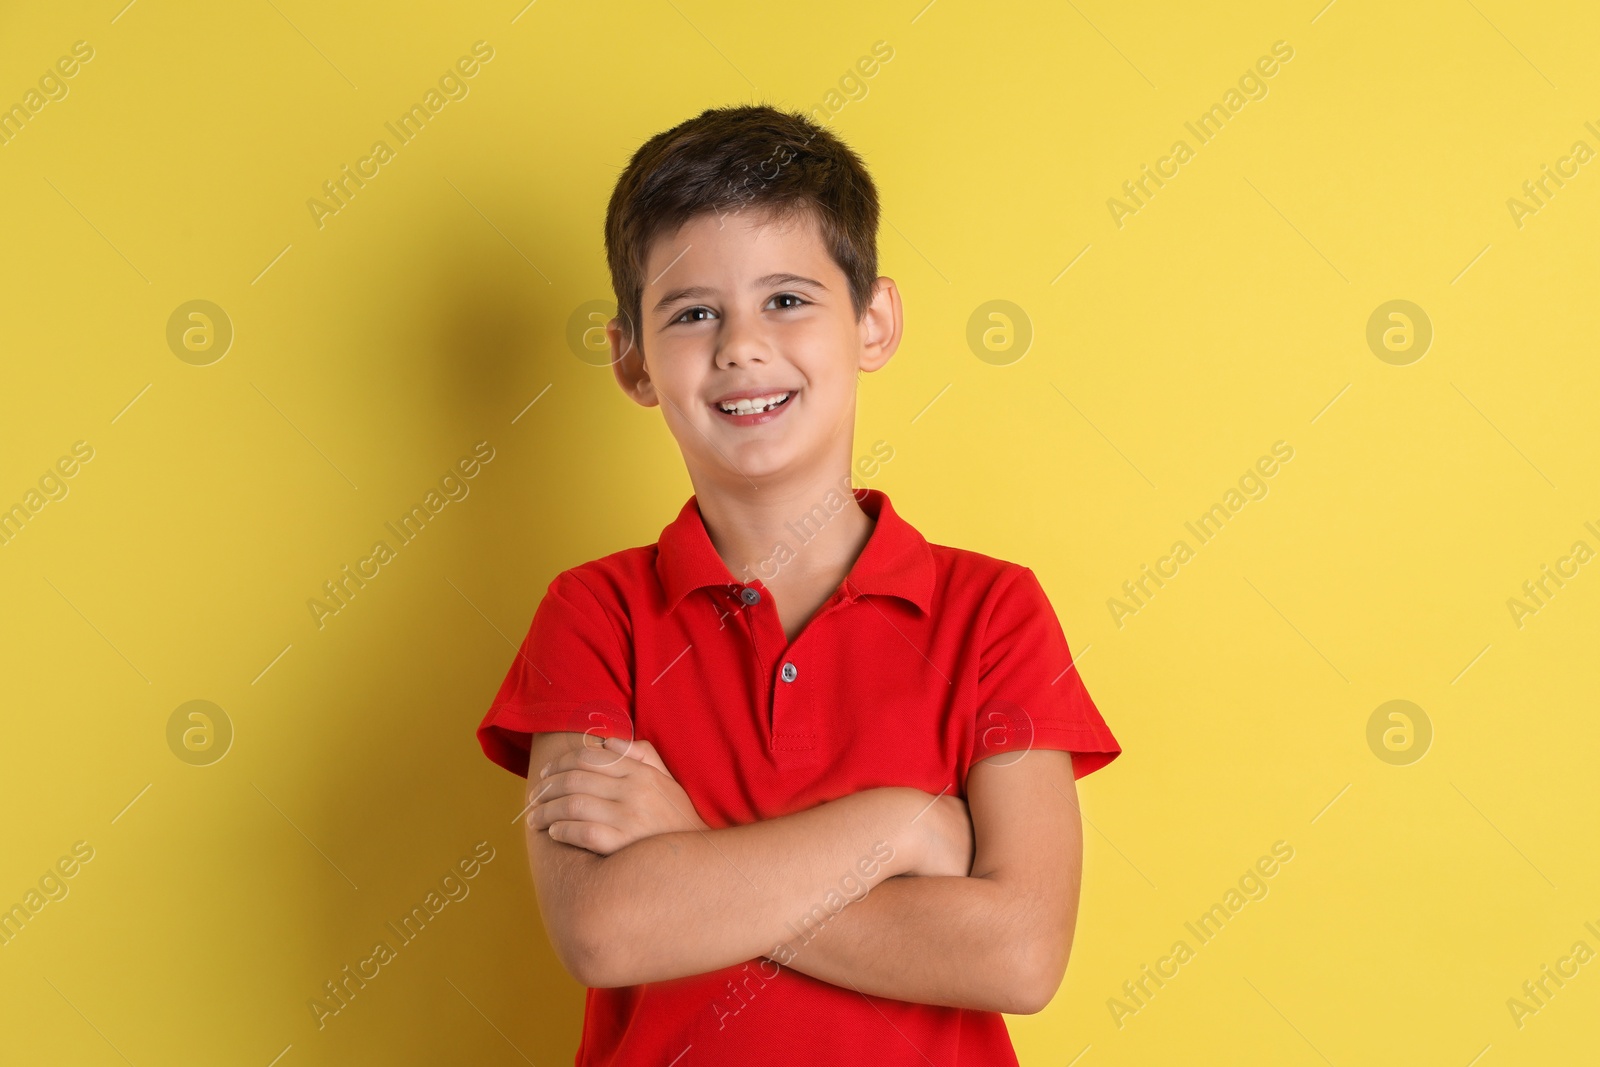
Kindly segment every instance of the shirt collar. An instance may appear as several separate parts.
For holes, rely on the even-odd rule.
[[[853,599],[862,594],[892,595],[910,601],[927,614],[930,610],[936,569],[929,544],[915,528],[895,512],[886,493],[875,489],[856,489],[855,496],[862,510],[876,521],[872,533],[843,583],[847,597]],[[657,543],[656,570],[666,596],[667,611],[673,611],[688,592],[709,585],[736,587],[746,584],[762,585],[758,577],[747,584],[734,577],[712,544],[695,496],[691,496],[674,521],[664,528]],[[802,550],[791,543],[790,550]]]

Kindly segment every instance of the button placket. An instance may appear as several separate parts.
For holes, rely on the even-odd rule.
[[[799,671],[796,653],[815,623],[815,618],[792,644],[783,629],[774,603],[755,589],[748,589],[759,597],[753,604],[741,592],[739,600],[750,605],[744,613],[748,616],[753,646],[761,670],[765,678],[768,709],[769,750],[781,761],[806,763],[812,761],[816,740],[812,694],[797,687]],[[761,653],[769,648],[771,659]]]

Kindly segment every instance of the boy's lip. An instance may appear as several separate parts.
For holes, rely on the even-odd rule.
[[[735,399],[742,396],[755,397],[787,393],[786,399],[776,407],[748,414],[737,414],[726,411],[717,402],[709,405],[718,418],[737,426],[756,426],[765,424],[782,417],[795,402],[800,390],[780,390],[764,393],[760,392],[754,393],[738,394],[728,399]]]
[[[788,387],[772,387],[770,388],[746,389],[728,393],[708,401],[712,406],[743,399],[753,399],[787,393],[793,394],[799,390]]]

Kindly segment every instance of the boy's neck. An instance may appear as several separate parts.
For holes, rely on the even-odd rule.
[[[759,489],[729,490],[715,485],[695,490],[696,501],[711,542],[735,579],[746,583],[759,579],[766,585],[814,584],[835,588],[849,572],[871,534],[876,521],[865,513],[850,490],[848,468],[836,475],[824,473],[805,483],[768,484]],[[837,507],[841,497],[845,506],[835,512],[829,505]]]

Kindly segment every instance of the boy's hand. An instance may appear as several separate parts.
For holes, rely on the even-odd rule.
[[[551,762],[538,773],[538,803],[529,811],[528,826],[548,830],[551,839],[606,856],[638,840],[666,832],[709,829],[648,741],[601,738],[601,744],[575,749]]]
[[[938,796],[915,820],[921,831],[923,854],[911,874],[969,877],[974,857],[975,839],[967,803],[956,796],[946,794]]]

